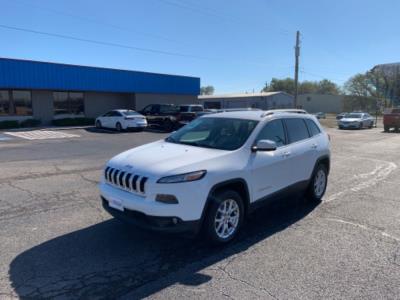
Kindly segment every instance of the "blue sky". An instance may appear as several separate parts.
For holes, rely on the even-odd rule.
[[[293,48],[296,30],[300,30],[302,35],[300,70],[300,80],[316,80],[327,78],[341,84],[352,75],[365,71],[379,63],[400,62],[400,0],[335,0],[304,1],[276,0],[141,0],[116,0],[112,1],[90,0],[53,1],[49,0],[0,0],[0,26],[3,25],[73,37],[173,53],[179,55],[166,55],[158,53],[96,44],[0,28],[0,56],[76,64],[195,76],[200,77],[203,85],[214,85],[217,93],[258,91],[273,77],[292,77],[294,66]]]

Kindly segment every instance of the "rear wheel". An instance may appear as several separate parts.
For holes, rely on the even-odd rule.
[[[123,131],[122,130],[122,126],[118,121],[116,124],[116,130],[119,132]]]
[[[384,126],[384,130],[385,132],[389,132],[390,128],[389,126],[385,125]]]
[[[243,222],[244,210],[243,202],[241,196],[236,192],[232,190],[226,190],[216,195],[207,212],[205,223],[205,231],[209,239],[216,244],[223,244],[229,242],[236,236]]]
[[[323,164],[319,164],[316,168],[313,175],[311,179],[311,181],[306,194],[308,200],[315,202],[321,201],[321,200],[325,193],[327,185],[328,174],[326,166]]]
[[[169,132],[171,132],[173,128],[173,124],[171,120],[170,119],[166,119],[163,123],[163,127],[162,125],[164,131]]]

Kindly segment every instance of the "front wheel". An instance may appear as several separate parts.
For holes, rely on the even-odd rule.
[[[319,164],[315,170],[311,179],[310,185],[309,185],[306,196],[309,200],[313,202],[320,202],[325,193],[327,185],[328,174],[326,166],[322,164]]]
[[[390,131],[390,127],[386,125],[384,125],[384,132],[389,132]]]
[[[119,122],[117,123],[116,124],[116,129],[118,132],[122,132],[122,126]]]
[[[97,123],[95,124],[96,128],[100,129],[101,128],[102,128],[101,120],[100,122],[99,120],[95,122]]]
[[[243,222],[244,210],[243,201],[240,195],[236,192],[232,190],[225,190],[214,197],[206,215],[205,224],[205,231],[209,239],[216,244],[223,244],[232,240],[237,234]]]

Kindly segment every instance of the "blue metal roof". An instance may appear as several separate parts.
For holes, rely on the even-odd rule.
[[[195,77],[179,76],[133,71],[82,66],[14,59],[0,58],[0,88],[23,89],[60,90],[110,92],[151,93],[186,94],[198,95],[200,91],[200,79]]]

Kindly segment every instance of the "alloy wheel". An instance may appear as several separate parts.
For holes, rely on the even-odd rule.
[[[227,239],[233,235],[236,231],[238,227],[240,215],[240,209],[236,201],[232,199],[227,199],[222,202],[219,206],[216,213],[215,217],[214,224],[215,231],[218,237],[222,239]]]

